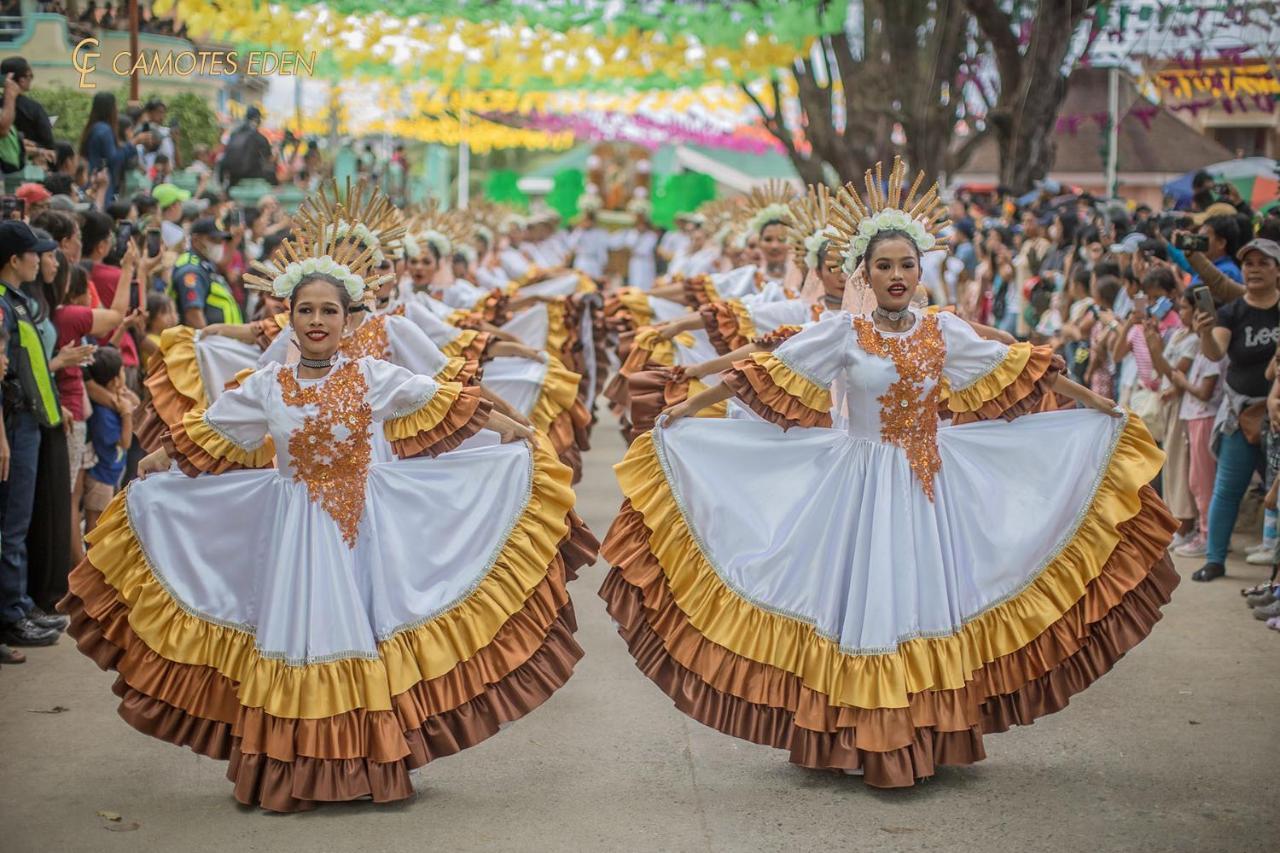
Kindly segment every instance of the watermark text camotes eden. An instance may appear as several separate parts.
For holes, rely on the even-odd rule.
[[[136,71],[139,75],[150,77],[175,76],[181,77],[229,75],[242,74],[249,77],[313,75],[316,58],[315,50],[307,54],[294,51],[265,51],[203,50],[184,51],[140,50],[136,56],[128,51],[117,52],[111,59],[110,69],[116,76],[127,77]],[[94,89],[97,85],[86,78],[96,70],[101,53],[96,50],[100,45],[99,39],[90,37],[78,42],[72,52],[72,65],[80,75],[79,89]]]

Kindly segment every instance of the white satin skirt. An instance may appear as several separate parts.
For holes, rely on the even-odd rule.
[[[912,638],[954,635],[969,619],[1025,590],[1071,539],[1090,508],[1124,430],[1126,420],[1080,409],[1024,416],[1012,422],[992,421],[939,428],[940,465],[932,503],[921,488],[902,448],[831,429],[780,429],[768,423],[718,419],[686,419],[653,431],[655,451],[684,519],[717,575],[730,589],[760,608],[805,621],[849,654],[881,654]]]

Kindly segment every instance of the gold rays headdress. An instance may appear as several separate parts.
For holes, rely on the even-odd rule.
[[[376,186],[363,177],[355,185],[347,178],[344,193],[339,194],[337,183],[332,179],[325,180],[314,195],[307,198],[298,209],[297,218],[304,228],[320,233],[332,233],[341,239],[347,239],[358,243],[363,247],[374,247],[373,258],[375,266],[381,265],[387,257],[399,251],[406,229],[403,218],[389,198]]]
[[[350,233],[339,234],[334,221],[323,218],[317,212],[296,221],[291,236],[285,239],[270,259],[255,261],[244,277],[246,287],[269,292],[281,298],[289,298],[300,283],[311,276],[322,275],[334,279],[344,287],[353,302],[360,302],[394,277],[390,274],[378,275],[375,255],[379,250],[378,243],[368,244],[351,238]]]
[[[471,226],[463,212],[456,210],[444,211],[436,200],[434,198],[411,217],[403,242],[406,258],[418,258],[427,244],[433,245],[442,260],[448,257],[453,253],[455,245],[470,238]]]
[[[832,241],[836,235],[836,230],[831,223],[831,210],[833,203],[830,191],[826,185],[809,185],[806,195],[792,201],[790,207],[790,218],[788,222],[788,235],[795,261],[809,270],[817,272],[822,245]]]
[[[770,180],[766,185],[754,187],[748,195],[745,205],[745,211],[749,217],[746,223],[746,231],[757,234],[770,222],[779,221],[786,225],[791,219],[791,202],[798,196],[793,187],[784,181]]]
[[[866,251],[872,237],[882,230],[902,231],[909,235],[921,252],[945,249],[945,244],[940,238],[943,231],[949,224],[936,182],[921,197],[916,195],[924,179],[924,172],[919,172],[904,197],[903,191],[907,169],[900,157],[895,157],[889,177],[887,191],[883,190],[882,163],[877,163],[873,174],[869,168],[865,174],[866,196],[861,196],[854,182],[850,182],[841,188],[831,209],[831,224],[836,232],[833,243],[842,259],[841,268],[849,275],[855,270]]]

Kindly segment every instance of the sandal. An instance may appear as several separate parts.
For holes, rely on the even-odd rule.
[[[19,650],[15,649],[0,643],[0,664],[20,664],[26,662],[27,659],[24,653]]]
[[[1260,594],[1270,589],[1273,584],[1270,582],[1263,582],[1251,587],[1241,589],[1240,594],[1245,597]]]

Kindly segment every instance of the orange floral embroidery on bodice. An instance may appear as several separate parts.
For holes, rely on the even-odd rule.
[[[940,378],[945,356],[945,345],[936,316],[930,315],[917,319],[922,326],[912,334],[900,337],[881,335],[870,319],[859,317],[853,321],[860,347],[870,355],[891,359],[899,376],[879,399],[882,440],[902,448],[923,491],[930,501],[934,501],[934,478],[942,466],[937,444],[938,413],[941,396]],[[925,386],[929,379],[936,380],[926,392]]]
[[[340,352],[349,359],[356,360],[362,357],[369,356],[386,361],[390,355],[390,346],[385,325],[385,316],[380,315],[368,318],[350,335],[345,336],[340,347]]]
[[[313,406],[316,412],[305,417],[302,427],[290,436],[288,447],[293,460],[293,481],[306,484],[310,499],[318,503],[337,524],[348,547],[354,549],[365,502],[366,481],[371,459],[370,427],[373,417],[367,398],[367,384],[358,362],[348,361],[338,367],[322,382],[303,388],[290,367],[281,368],[277,374],[284,403],[291,407]]]

